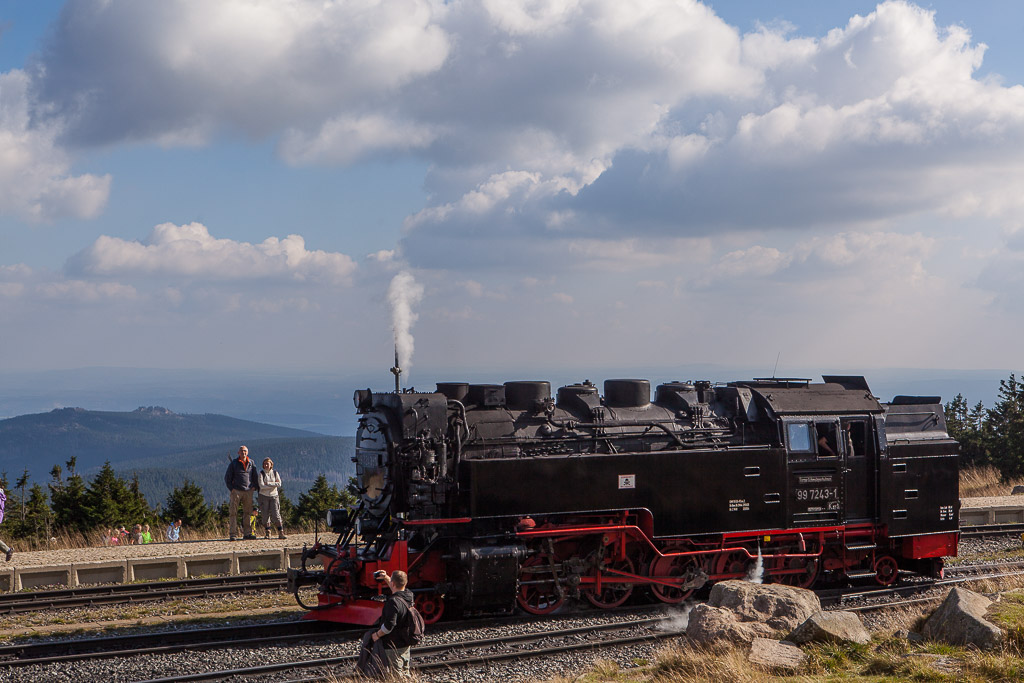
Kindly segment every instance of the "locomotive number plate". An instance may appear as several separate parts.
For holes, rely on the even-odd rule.
[[[626,474],[622,475],[618,475],[618,487],[620,490],[625,489],[635,489],[636,481],[635,474]]]
[[[817,501],[824,501],[838,499],[838,487],[825,487],[821,488],[796,489],[796,499],[802,501],[806,500]]]

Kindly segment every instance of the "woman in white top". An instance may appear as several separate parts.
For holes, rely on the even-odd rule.
[[[279,540],[287,538],[283,531],[283,524],[280,511],[279,490],[281,486],[281,477],[273,468],[273,461],[268,457],[263,460],[262,467],[259,473],[259,507],[262,512],[262,522],[265,528],[265,538],[270,538],[271,521],[277,527]]]

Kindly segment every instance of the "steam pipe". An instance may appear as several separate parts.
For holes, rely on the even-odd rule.
[[[600,428],[615,427],[650,427],[659,428],[671,437],[680,447],[685,447],[685,445],[676,433],[663,423],[654,421],[615,421],[595,423],[574,422],[570,427],[569,421],[560,422],[548,417],[547,422],[556,427],[564,429],[571,429],[579,427],[596,429]]]
[[[395,375],[395,393],[397,394],[401,393],[400,376],[402,371],[399,364],[399,357],[397,345],[395,347],[395,365],[389,370]]]

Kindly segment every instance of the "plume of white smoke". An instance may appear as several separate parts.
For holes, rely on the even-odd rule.
[[[657,623],[656,628],[661,631],[668,632],[685,632],[688,625],[689,614],[693,607],[691,603],[686,603],[683,607],[681,611],[668,609],[666,611],[664,620]]]
[[[758,552],[755,564],[749,570],[745,578],[746,581],[758,584],[763,583],[763,559],[760,547],[758,547]]]
[[[411,333],[411,328],[419,316],[412,310],[414,306],[422,300],[424,289],[408,271],[402,271],[393,278],[389,286],[387,295],[390,308],[394,338],[400,366],[406,371],[411,367],[411,360],[414,348],[414,339]]]

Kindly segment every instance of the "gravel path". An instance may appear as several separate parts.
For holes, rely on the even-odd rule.
[[[15,568],[68,565],[91,562],[114,561],[130,558],[151,557],[174,557],[240,551],[256,551],[271,548],[301,549],[304,543],[313,544],[315,534],[295,534],[282,541],[272,535],[271,539],[243,540],[231,542],[226,539],[220,539],[174,543],[157,543],[135,546],[94,547],[43,551],[15,552],[11,563],[0,564],[0,568]],[[328,540],[332,542],[336,536],[331,536]]]
[[[961,508],[973,508],[1008,507],[1020,507],[1024,506],[1024,495],[1008,495],[1006,496],[995,496],[983,497],[961,498]]]

